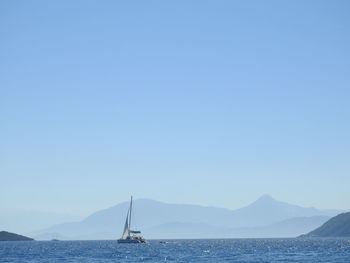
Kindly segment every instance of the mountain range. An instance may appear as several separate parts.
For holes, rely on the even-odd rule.
[[[134,201],[133,220],[133,226],[141,230],[146,238],[196,238],[247,237],[294,237],[308,232],[323,224],[331,217],[342,212],[338,210],[319,210],[315,208],[306,208],[275,200],[270,195],[264,195],[248,206],[235,210],[184,204],[170,204],[148,199],[138,199]],[[29,234],[37,239],[49,239],[58,237],[62,239],[117,239],[121,233],[129,203],[123,202],[107,209],[98,211],[78,222],[69,222],[53,226],[39,231],[32,232]]]

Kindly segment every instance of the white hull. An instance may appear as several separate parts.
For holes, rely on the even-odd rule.
[[[144,242],[139,241],[141,240],[131,239],[120,239],[119,238],[118,243],[146,243]]]

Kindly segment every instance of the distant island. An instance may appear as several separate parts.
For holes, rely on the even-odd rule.
[[[34,239],[24,236],[13,233],[12,233],[5,231],[0,231],[0,241],[33,241]]]
[[[350,237],[350,212],[346,212],[348,213],[343,213],[331,218],[321,226],[305,235],[300,236],[303,237]]]

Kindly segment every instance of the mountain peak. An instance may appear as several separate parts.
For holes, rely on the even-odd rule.
[[[272,196],[268,194],[265,194],[263,195],[255,201],[258,202],[265,201],[263,202],[270,201],[276,201]]]

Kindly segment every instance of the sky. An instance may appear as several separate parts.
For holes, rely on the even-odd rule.
[[[197,204],[235,209],[248,204],[266,193],[277,199],[301,206],[350,210],[350,102],[350,2],[345,0],[245,1],[218,0],[138,1],[67,1],[8,1],[0,1],[0,209],[21,209],[85,215],[129,199],[131,193],[136,198],[148,198],[171,203]]]

